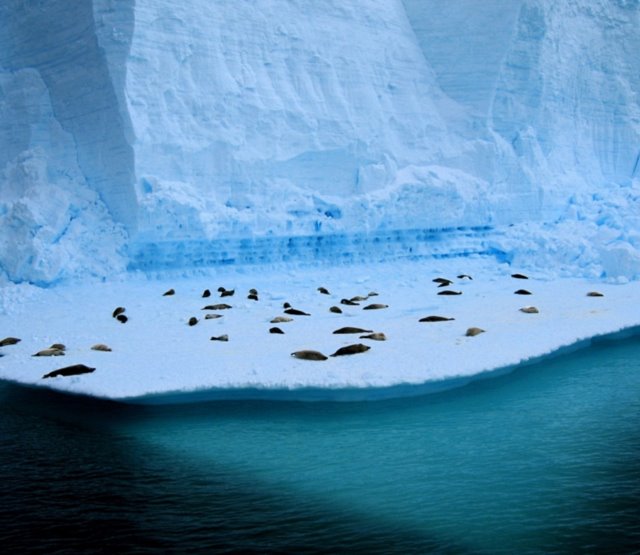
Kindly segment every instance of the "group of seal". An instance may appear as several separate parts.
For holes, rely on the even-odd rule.
[[[317,350],[304,349],[291,352],[292,357],[303,360],[324,361],[331,357],[345,356],[367,352],[372,348],[364,343],[355,343],[339,347],[328,356]],[[357,334],[359,338],[375,341],[386,341],[385,333],[366,328],[351,326],[343,326],[331,332],[336,335]],[[359,295],[341,299],[340,304],[347,307],[359,307],[363,310],[377,310],[389,308],[387,304],[375,303],[361,306],[362,302],[373,296],[378,296],[377,292],[371,292],[367,295]],[[70,376],[94,372],[95,368],[89,367],[82,364],[77,364],[55,370],[44,375],[43,378],[52,378],[60,376]],[[312,316],[309,312],[293,307],[287,301],[283,306],[284,315],[273,317],[270,323],[285,323],[293,321],[292,316]],[[31,356],[37,357],[64,356],[67,348],[62,343],[55,343],[47,348],[38,351]],[[419,319],[419,322],[443,322],[454,321],[453,317],[432,314]],[[119,306],[112,311],[112,317],[123,323],[127,323],[126,308]],[[202,310],[209,311],[213,310],[218,311],[232,309],[231,305],[224,303],[205,305]],[[465,336],[473,337],[486,332],[483,328],[473,326],[466,329]],[[22,341],[15,337],[7,337],[0,340],[0,347],[14,345]],[[442,277],[432,279],[441,288],[453,285],[453,281]],[[110,352],[111,348],[102,342],[92,345],[90,350],[106,352]],[[219,297],[233,297],[235,290],[218,287]],[[539,309],[534,306],[522,306],[519,311],[529,314],[539,314]],[[462,291],[447,289],[437,292],[438,295],[461,295]],[[229,341],[229,336],[224,334],[210,337],[211,341],[224,342]],[[258,301],[258,293],[256,289],[250,289],[247,299]],[[281,335],[285,333],[280,327],[270,327],[268,331],[272,334]],[[529,280],[528,276],[515,272],[511,277],[521,280]],[[343,310],[333,304],[328,311],[341,315]],[[316,289],[322,295],[332,295],[326,287],[321,286]],[[194,326],[200,321],[194,316],[188,319],[188,326]],[[590,297],[603,297],[602,292],[590,291],[586,295]],[[205,319],[221,318],[222,314],[206,313]],[[517,289],[514,294],[531,295],[530,291],[523,289]],[[472,280],[473,278],[467,274],[459,274],[458,279]],[[163,296],[175,296],[175,288],[166,291]],[[203,299],[211,296],[211,290],[205,289],[202,294]]]

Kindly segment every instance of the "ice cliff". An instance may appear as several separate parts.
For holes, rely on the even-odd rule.
[[[75,276],[103,276],[129,268],[157,269],[229,262],[263,262],[336,256],[373,257],[387,253],[455,253],[492,252],[520,263],[536,258],[543,267],[555,262],[584,272],[618,278],[640,278],[640,3],[636,0],[353,0],[345,3],[332,0],[193,0],[181,3],[161,0],[4,0],[0,6],[0,267],[4,280],[48,283]]]

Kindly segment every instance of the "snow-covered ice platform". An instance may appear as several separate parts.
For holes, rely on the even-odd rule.
[[[133,274],[127,280],[59,286],[48,289],[13,284],[0,290],[0,335],[21,338],[19,344],[0,347],[0,379],[69,392],[134,403],[165,403],[228,398],[366,399],[415,394],[443,389],[584,343],[595,337],[630,330],[640,325],[640,282],[617,284],[578,278],[556,278],[551,268],[546,276],[531,273],[528,280],[510,277],[519,269],[497,262],[493,256],[315,267],[219,267],[202,276],[154,279]],[[369,351],[320,361],[300,360],[290,354],[309,348],[330,355],[342,346],[358,343],[369,345]],[[347,325],[385,333],[386,341],[376,341],[332,332]],[[96,369],[90,374],[42,379],[47,372],[79,363]],[[285,302],[310,314],[281,323],[270,323],[273,318],[282,315]],[[66,344],[65,355],[52,357],[31,356],[54,343]],[[357,307],[341,304],[341,300],[374,293]],[[111,314],[117,306],[125,307],[128,321],[122,325]],[[204,306],[224,302],[233,307],[225,310],[203,310]],[[440,288],[432,280],[438,276],[452,279],[452,285]],[[419,322],[431,314],[454,319],[441,322]],[[219,286],[236,290],[233,297],[219,298]],[[96,343],[106,343],[113,351],[101,352],[89,348]],[[486,330],[473,338],[465,335],[470,326]],[[259,301],[247,299],[250,288],[258,289]],[[375,310],[363,310],[371,302],[389,306]],[[522,313],[523,306],[535,306],[539,313]],[[457,291],[460,295],[438,295],[445,289]],[[223,315],[214,319],[203,318],[209,312]],[[211,289],[211,298],[202,298],[203,289]],[[514,294],[517,289],[527,289],[532,295]],[[227,342],[209,339],[228,334]],[[173,296],[162,296],[170,287],[176,291]],[[341,307],[342,314],[329,311],[331,306]],[[326,287],[331,295],[321,294],[317,287]],[[276,325],[284,334],[268,333]],[[191,316],[198,319],[196,326],[187,324]],[[599,291],[603,296],[588,296],[591,291]],[[473,279],[456,277],[468,273]]]

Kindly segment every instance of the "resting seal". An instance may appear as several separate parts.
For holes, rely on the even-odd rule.
[[[46,356],[63,356],[65,355],[64,350],[52,348],[47,348],[49,349],[44,349],[40,351],[31,356],[39,356],[37,357]]]
[[[477,327],[472,327],[468,328],[465,334],[468,337],[472,337],[480,334],[485,332],[486,331],[482,329]]]
[[[386,341],[386,338],[387,339],[385,334],[381,332],[376,332],[368,334],[364,335],[358,337],[362,339],[367,339],[379,341]]]
[[[352,327],[346,326],[348,327],[343,327],[333,331],[333,334],[346,334],[367,333],[371,332],[374,330],[369,330],[356,327]]]
[[[323,361],[328,359],[328,357],[318,351],[310,350],[302,350],[291,353],[292,357],[304,360]]]
[[[362,344],[353,344],[338,349],[336,352],[329,356],[333,357],[347,355],[351,355],[361,353],[368,351],[372,347]]]
[[[1,340],[0,341],[0,347],[8,346],[10,345],[14,345],[20,342],[22,340],[21,339],[13,337],[7,337]]]
[[[431,315],[420,319],[419,322],[435,322],[450,321],[455,319],[451,317],[446,317],[435,315]]]
[[[69,376],[82,374],[94,372],[95,368],[91,368],[86,366],[82,364],[74,365],[58,369],[43,375],[43,379],[47,378],[51,378],[59,376]]]

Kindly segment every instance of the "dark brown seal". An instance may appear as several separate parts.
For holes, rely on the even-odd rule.
[[[171,296],[175,294],[175,290],[173,288],[168,290],[164,293],[163,292],[163,296]]]
[[[533,294],[529,291],[524,289],[519,289],[515,291],[514,294],[523,295],[529,295]]]
[[[346,326],[348,327],[343,327],[333,331],[333,334],[348,334],[365,333],[369,333],[373,331],[373,330],[364,329],[356,327],[352,327]]]
[[[20,342],[22,340],[21,339],[13,337],[6,337],[0,341],[0,347],[8,346],[10,345],[14,345]]]
[[[435,315],[431,315],[420,319],[419,322],[436,322],[451,321],[455,319],[451,317],[446,317]]]
[[[461,295],[462,293],[461,291],[445,290],[438,292],[438,295],[449,296],[457,295]]]
[[[354,344],[339,348],[336,352],[329,356],[335,357],[338,356],[351,355],[361,353],[368,351],[371,347],[360,343],[358,344]]]
[[[61,376],[69,376],[82,374],[94,372],[95,368],[88,367],[82,364],[77,364],[75,365],[69,366],[58,369],[43,375],[43,379],[47,378],[51,378]]]
[[[116,318],[119,314],[121,314],[125,312],[125,308],[120,306],[113,310],[112,317]]]
[[[302,350],[291,353],[291,357],[292,356],[299,359],[306,360],[319,361],[323,361],[328,359],[328,357],[318,351],[310,350]]]

